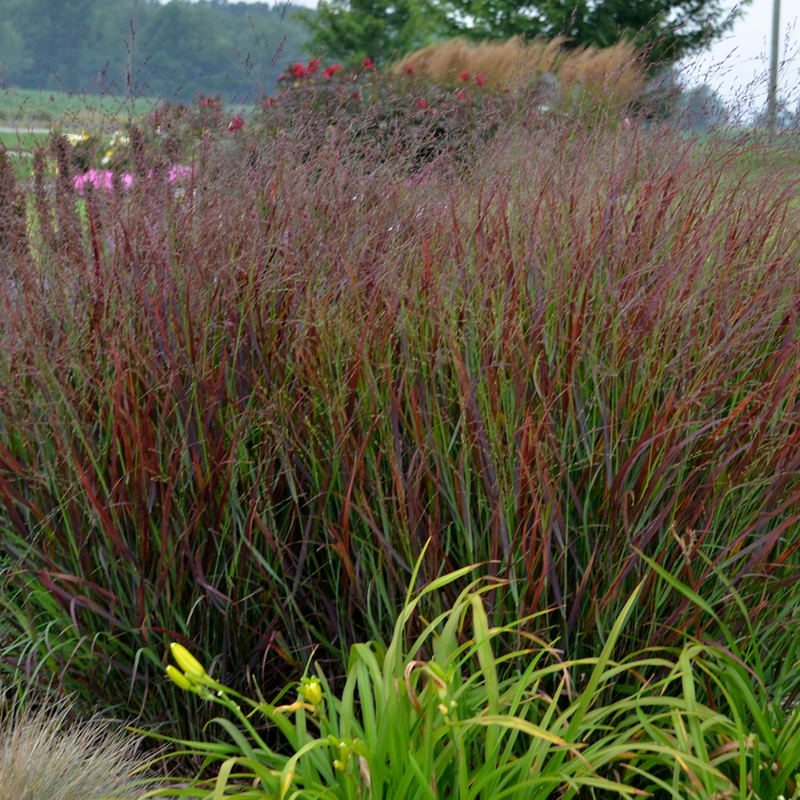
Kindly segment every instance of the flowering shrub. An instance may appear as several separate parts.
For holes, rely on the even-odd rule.
[[[267,134],[286,136],[303,130],[303,148],[310,153],[335,131],[345,134],[349,151],[363,153],[365,162],[382,163],[391,158],[393,164],[417,169],[421,163],[453,156],[463,163],[470,163],[469,153],[474,147],[482,148],[493,137],[501,119],[516,116],[523,121],[530,111],[520,99],[489,89],[485,76],[462,72],[459,86],[434,83],[422,75],[416,76],[412,64],[399,73],[382,74],[368,56],[356,67],[336,63],[324,65],[320,59],[288,65],[277,81],[277,93],[261,101]]]
[[[309,154],[335,131],[344,132],[349,151],[379,157],[376,164],[390,159],[402,168],[450,156],[469,164],[471,150],[483,147],[493,137],[502,118],[540,125],[543,121],[530,92],[504,92],[490,86],[485,74],[465,69],[457,74],[458,81],[436,83],[411,61],[389,75],[381,74],[370,57],[350,68],[340,63],[325,64],[320,57],[288,65],[277,81],[278,93],[261,99],[262,124],[268,135],[287,135],[306,127],[302,145]],[[135,166],[133,154],[137,147],[128,134],[118,130],[112,135],[87,131],[67,135],[75,172],[74,189],[82,195],[89,186],[109,191],[113,174],[122,175],[122,188],[128,188],[137,174],[143,179],[153,171],[175,170],[175,165],[193,157],[198,145],[208,137],[246,137],[247,119],[245,112],[226,114],[220,96],[199,96],[191,106],[167,103],[156,108],[138,132],[143,137],[139,152],[149,149],[151,164]]]
[[[191,177],[192,173],[192,167],[181,165],[174,165],[169,169],[168,176],[168,182],[173,183],[181,179]]]
[[[114,173],[123,175],[124,188],[128,188],[132,181],[130,170],[132,166],[129,134],[120,130],[109,134],[101,130],[90,130],[82,129],[80,133],[65,133],[62,138],[68,147],[70,163],[75,174],[74,183],[77,192],[83,195],[88,185],[100,189],[111,190],[111,177]]]

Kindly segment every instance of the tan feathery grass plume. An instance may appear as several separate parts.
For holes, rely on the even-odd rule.
[[[551,40],[535,39],[527,44],[518,36],[503,42],[484,42],[474,45],[461,38],[433,44],[405,56],[392,68],[395,74],[408,72],[434,80],[453,79],[463,72],[473,75],[482,75],[494,83],[506,86],[516,84],[527,85],[545,75],[553,75],[563,89],[569,89],[578,86],[593,93],[610,86],[614,95],[630,95],[641,83],[643,72],[634,47],[631,43],[621,42],[607,48],[599,49],[588,47],[569,50],[564,48],[565,38],[557,37]]]

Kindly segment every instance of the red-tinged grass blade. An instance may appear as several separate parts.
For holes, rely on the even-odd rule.
[[[668,126],[625,128],[590,117],[529,118],[500,125],[500,106],[490,125],[463,131],[467,149],[444,155],[422,182],[411,157],[387,158],[383,140],[332,130],[323,112],[308,108],[293,121],[300,138],[277,136],[267,124],[198,142],[191,181],[177,192],[157,173],[127,194],[77,199],[62,180],[57,196],[33,199],[42,219],[22,284],[0,281],[0,538],[3,544],[3,665],[39,687],[55,678],[61,688],[174,727],[189,739],[203,726],[202,710],[181,706],[159,676],[169,638],[191,644],[224,681],[278,686],[295,674],[315,645],[334,676],[353,642],[391,638],[393,621],[409,592],[447,572],[477,565],[414,609],[410,637],[482,573],[501,578],[485,597],[488,627],[542,611],[531,626],[574,658],[597,657],[635,586],[644,583],[618,647],[621,653],[678,643],[685,634],[735,642],[748,630],[738,606],[724,601],[733,586],[775,644],[765,659],[776,670],[796,628],[786,609],[796,604],[800,502],[798,314],[800,224],[792,147],[721,136],[694,142]],[[145,176],[168,156],[155,135],[136,152]],[[658,577],[647,561],[692,590],[701,604]],[[191,138],[190,113],[174,109],[176,128]],[[410,570],[429,541],[416,587]]]

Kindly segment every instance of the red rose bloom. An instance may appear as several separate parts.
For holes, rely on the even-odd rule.
[[[459,76],[460,80],[465,81],[469,80],[470,76],[469,72],[465,71],[462,71]]]
[[[479,87],[483,87],[485,86],[487,82],[485,77],[481,75],[477,75],[475,78],[476,83]]]
[[[404,69],[404,70],[407,74],[411,74],[413,71],[413,67],[410,65],[406,65]]]
[[[305,66],[301,63],[297,63],[292,67],[291,72],[291,76],[298,79],[304,77],[307,73]]]
[[[466,100],[467,96],[465,92],[459,89],[460,90],[456,90],[455,95],[458,100]]]
[[[325,81],[330,81],[333,75],[342,68],[342,64],[335,64],[327,67],[323,72],[323,77]]]
[[[243,128],[245,123],[243,119],[240,115],[236,114],[232,119],[228,127],[228,131],[234,131]]]
[[[320,58],[314,58],[309,61],[308,67],[306,69],[307,74],[312,75],[316,73],[321,62]]]
[[[366,56],[363,61],[363,65],[365,69],[374,69],[375,66],[373,62],[369,56]]]
[[[428,102],[425,98],[421,98],[416,105],[417,108],[423,110],[427,109],[429,106]]]

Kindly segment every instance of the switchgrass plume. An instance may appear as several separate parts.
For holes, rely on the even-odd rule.
[[[556,643],[568,660],[597,657],[634,588],[644,582],[617,647],[619,660],[646,647],[677,647],[689,637],[724,642],[723,624],[741,639],[749,632],[729,598],[737,590],[763,642],[765,666],[776,675],[797,634],[800,509],[798,307],[800,303],[800,218],[797,138],[724,127],[699,136],[635,103],[602,113],[565,103],[556,113],[471,83],[465,97],[410,76],[323,80],[321,69],[238,121],[213,99],[161,106],[121,143],[115,175],[131,172],[133,182],[73,189],[81,146],[57,143],[66,170],[56,175],[52,156],[40,150],[32,177],[4,187],[3,198],[26,192],[27,237],[16,237],[0,273],[0,528],[3,562],[0,662],[6,678],[34,692],[54,682],[87,711],[99,705],[191,740],[200,740],[209,706],[162,680],[170,640],[197,647],[196,657],[237,692],[256,679],[266,692],[297,678],[314,647],[325,672],[340,677],[353,643],[389,641],[425,542],[419,585],[471,563],[471,576],[501,578],[485,602],[493,628],[526,618],[526,632]],[[718,616],[710,615],[652,572],[646,557],[692,588]],[[464,587],[456,582],[420,604],[426,618],[455,601]],[[415,616],[406,630],[414,637],[425,627]]]

